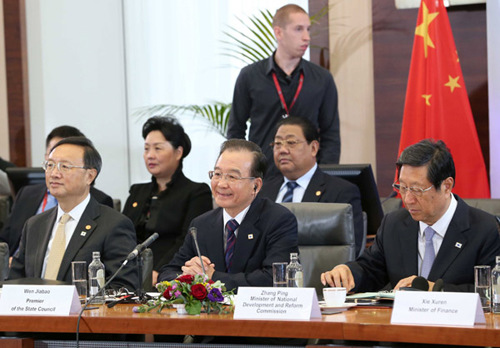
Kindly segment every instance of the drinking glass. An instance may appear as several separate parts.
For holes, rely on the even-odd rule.
[[[87,270],[86,261],[74,261],[71,263],[72,271],[72,282],[75,286],[81,303],[84,304],[87,298],[87,288],[88,284],[87,277]]]
[[[491,267],[488,265],[479,265],[474,267],[475,292],[479,294],[480,299],[483,310],[485,313],[491,311]]]
[[[273,274],[273,287],[287,287],[286,270],[286,268],[288,264],[287,262],[276,262],[272,264]]]

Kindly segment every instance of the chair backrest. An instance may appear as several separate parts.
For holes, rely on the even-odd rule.
[[[487,212],[497,217],[500,217],[500,199],[463,199],[468,205]]]
[[[11,194],[11,190],[9,182],[7,175],[4,171],[0,170],[0,195],[9,195]]]
[[[383,198],[381,199],[382,203],[382,207],[384,214],[385,215],[391,212],[398,210],[403,207],[402,201],[400,198],[392,197],[390,198]]]
[[[9,270],[9,249],[8,244],[4,242],[0,242],[0,281],[4,281],[8,278]]]
[[[155,289],[152,284],[153,259],[153,253],[151,249],[150,248],[146,248],[141,254],[143,262],[142,274],[143,284],[143,289],[148,292],[151,291],[155,291]]]
[[[6,195],[0,195],[0,229],[2,229],[9,215],[10,211],[10,196]]]
[[[323,286],[320,280],[321,273],[330,270],[335,266],[355,259],[354,229],[352,208],[350,204],[338,203],[280,203],[286,207],[296,216],[298,224],[298,240],[300,256],[300,261],[304,269],[304,286],[316,288],[317,293],[321,296]]]

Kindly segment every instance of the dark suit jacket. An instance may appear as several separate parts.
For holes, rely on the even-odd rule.
[[[149,183],[131,185],[130,194],[124,206],[123,213],[133,221],[136,230],[138,243],[141,243],[155,232],[159,232],[159,238],[149,247],[153,250],[154,270],[158,270],[170,261],[182,244],[192,219],[213,208],[212,197],[210,189],[205,183],[196,183],[188,179],[179,171],[168,185],[166,190],[157,195],[157,199],[151,201],[151,197],[157,189],[155,180]],[[146,223],[145,217],[148,212],[150,216]]]
[[[106,270],[106,278],[110,277],[120,266],[127,256],[136,246],[135,232],[131,221],[120,213],[113,209],[98,203],[92,196],[80,219],[64,254],[58,274],[57,280],[71,282],[72,278],[71,271],[71,261],[86,261],[88,266],[92,261],[92,251],[99,251]],[[19,252],[13,259],[9,279],[26,278],[40,278],[48,244],[57,215],[57,206],[45,212],[28,219],[23,230]],[[132,291],[138,288],[139,279],[135,261],[131,262],[124,267],[111,284],[113,288],[125,287]]]
[[[22,187],[15,198],[11,213],[4,227],[0,232],[0,241],[6,242],[9,246],[10,255],[12,256],[18,248],[23,227],[26,221],[31,217],[35,215],[42,202],[47,189],[45,184],[36,184]],[[112,198],[103,192],[91,186],[90,193],[99,203],[113,207],[113,202]]]
[[[500,238],[495,217],[483,211],[470,207],[461,199],[455,195],[458,202],[457,208],[446,233],[427,280],[434,281],[443,278],[445,291],[474,291],[474,265],[495,265],[495,256],[500,254]],[[373,291],[381,289],[389,282],[393,288],[403,278],[418,274],[418,237],[419,225],[404,208],[385,216],[378,231],[373,245],[367,250],[355,262],[346,263],[354,274],[356,286],[354,291]]]
[[[225,272],[225,265],[223,231],[223,209],[219,208],[206,213],[193,220],[192,225],[198,229],[197,237],[201,254],[208,257],[215,266],[215,271],[212,277],[214,281],[219,280],[223,282],[228,290],[236,289],[240,286],[272,286],[272,262],[289,262],[290,252],[298,252],[298,246],[297,221],[293,214],[286,208],[267,199],[257,197],[252,203],[244,219],[239,227],[230,274]],[[169,264],[162,268],[158,281],[172,280],[182,273],[181,267],[189,260],[197,254],[192,236],[188,233],[182,246]]]
[[[350,203],[353,209],[353,215],[355,236],[356,252],[357,256],[362,246],[363,236],[363,219],[361,203],[361,197],[360,192],[357,186],[341,178],[326,174],[318,167],[311,179],[305,191],[302,202],[344,203]],[[268,180],[266,179],[258,196],[266,197],[276,202],[280,187],[283,185],[284,180],[283,176],[279,176]]]

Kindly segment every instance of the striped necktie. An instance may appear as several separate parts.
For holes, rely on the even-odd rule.
[[[232,261],[236,239],[235,231],[239,226],[238,222],[234,219],[231,219],[226,223],[227,239],[225,255],[226,271],[229,273],[231,269]]]
[[[293,202],[293,192],[295,188],[299,186],[296,182],[292,181],[288,181],[286,185],[288,189],[283,197],[282,202]]]

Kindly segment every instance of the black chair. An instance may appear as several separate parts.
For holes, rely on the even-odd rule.
[[[352,208],[350,204],[338,203],[280,203],[286,207],[296,216],[298,224],[298,240],[300,256],[300,261],[304,269],[304,287],[315,287],[318,294],[322,298],[322,290],[323,286],[320,280],[321,273],[330,270],[335,266],[355,259],[354,229]]]
[[[0,281],[4,281],[8,278],[9,270],[9,249],[8,244],[4,242],[0,242]]]
[[[0,229],[2,229],[10,213],[10,196],[6,195],[0,195]]]

